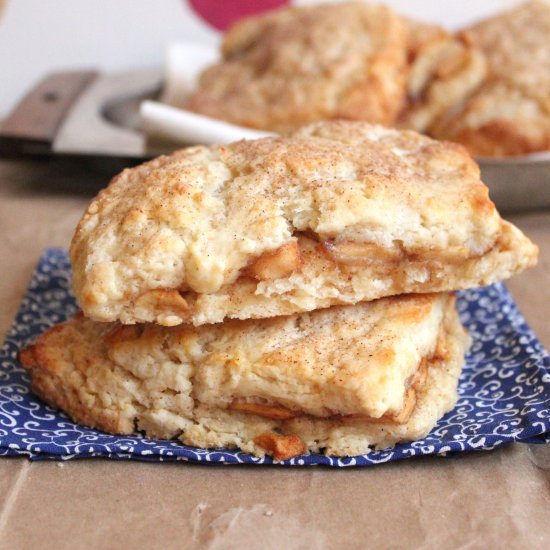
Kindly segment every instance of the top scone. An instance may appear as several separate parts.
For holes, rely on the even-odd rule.
[[[448,143],[440,143],[410,131],[392,130],[357,122],[331,122],[312,125],[288,136],[236,142],[227,146],[191,147],[122,172],[93,200],[78,227],[71,246],[74,291],[84,314],[99,321],[154,322],[165,325],[214,323],[228,317],[240,319],[270,317],[405,293],[450,290],[484,284],[505,278],[535,263],[538,249],[512,225],[502,221],[479,177],[478,167],[462,147]]]
[[[243,20],[232,27],[224,38],[222,49],[223,60],[204,72],[197,89],[186,102],[187,109],[242,125],[281,132],[323,119],[353,119],[389,125],[393,122],[404,101],[407,57],[407,30],[405,22],[388,7],[353,2],[344,4],[294,7]]]

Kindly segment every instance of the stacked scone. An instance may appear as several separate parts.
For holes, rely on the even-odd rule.
[[[139,431],[153,438],[176,438],[192,446],[237,448],[262,456],[267,453],[281,460],[310,451],[338,455],[354,455],[424,437],[454,404],[468,339],[455,311],[453,290],[487,284],[510,276],[536,263],[537,249],[517,228],[501,219],[480,180],[478,168],[462,147],[432,140],[410,131],[391,130],[356,122],[326,122],[306,127],[287,136],[239,142],[224,146],[188,148],[120,173],[91,203],[76,231],[71,248],[75,294],[84,313],[48,331],[22,353],[22,362],[30,372],[35,393],[83,424],[121,435]]]

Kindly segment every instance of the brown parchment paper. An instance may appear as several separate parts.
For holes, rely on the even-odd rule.
[[[422,458],[364,469],[337,470],[156,464],[94,460],[31,463],[25,459],[0,459],[0,549],[139,548],[285,549],[382,548],[394,549],[485,548],[550,548],[550,448],[517,444],[497,451],[475,453],[452,459]],[[49,161],[22,163],[0,161],[0,331],[2,338],[11,323],[40,252],[47,246],[68,246],[71,234],[90,195],[90,189],[102,185],[110,177],[106,168],[94,176],[77,162],[65,164]],[[547,348],[550,344],[550,211],[511,218],[541,246],[540,266],[509,281],[509,286],[525,316]],[[79,194],[75,191],[80,182],[89,191]]]

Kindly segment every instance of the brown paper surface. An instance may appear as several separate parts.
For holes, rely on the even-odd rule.
[[[295,469],[146,463],[93,460],[31,463],[25,459],[0,459],[0,550],[140,547],[229,549],[234,548],[290,549],[341,548],[435,549],[444,548],[550,548],[550,446],[515,445],[495,451],[475,453],[452,459],[421,458],[363,469],[338,470],[318,468]],[[0,161],[0,336],[8,329],[41,251],[48,246],[66,246],[89,196],[68,191],[81,179],[82,169],[77,162],[68,166],[47,161],[30,164]],[[526,318],[546,347],[550,347],[550,213],[535,213],[510,218],[541,246],[540,266],[511,280],[508,285]],[[87,172],[87,187],[107,181],[106,173],[94,178]]]

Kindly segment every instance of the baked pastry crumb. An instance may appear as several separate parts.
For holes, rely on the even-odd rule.
[[[253,438],[253,443],[257,446],[263,449],[275,459],[280,461],[285,460],[304,454],[307,449],[305,445],[298,436],[294,434],[286,435],[281,435],[271,432],[265,432]]]

